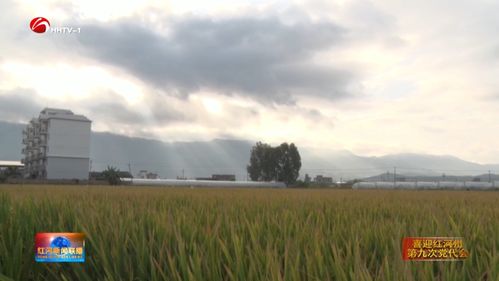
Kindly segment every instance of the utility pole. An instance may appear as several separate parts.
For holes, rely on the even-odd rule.
[[[91,180],[92,165],[92,161],[90,158],[89,163],[89,177],[87,183],[87,188]]]
[[[396,184],[396,167],[394,167],[394,184]]]

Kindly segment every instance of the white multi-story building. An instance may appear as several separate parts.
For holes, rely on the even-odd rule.
[[[75,115],[72,111],[60,109],[45,108],[40,114],[38,118],[33,118],[23,131],[23,141],[24,147],[22,152],[26,156],[23,160],[25,167],[25,177],[41,179],[71,179],[88,180],[89,174],[89,165],[91,121],[83,115]]]

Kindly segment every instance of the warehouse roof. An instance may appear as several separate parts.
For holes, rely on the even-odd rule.
[[[24,167],[24,163],[23,165],[20,161],[8,161],[0,160],[0,167]]]

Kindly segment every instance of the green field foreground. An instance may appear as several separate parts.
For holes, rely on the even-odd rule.
[[[38,186],[2,185],[0,189],[0,280],[249,280],[495,280],[499,280],[499,192],[378,190],[333,190],[165,188],[130,187]],[[467,260],[454,262],[404,262],[401,257],[401,240],[407,236],[461,236],[470,255]],[[38,263],[34,262],[34,235],[38,232],[85,232],[87,259],[84,264]]]

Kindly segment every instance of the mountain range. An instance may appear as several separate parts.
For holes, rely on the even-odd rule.
[[[167,142],[126,136],[103,132],[91,132],[91,170],[100,171],[109,166],[113,166],[125,171],[131,171],[134,176],[141,170],[157,173],[163,178],[185,177],[189,178],[210,176],[212,174],[235,174],[237,179],[246,180],[246,166],[249,160],[251,147],[256,141],[217,139],[210,141],[180,142]],[[298,145],[302,160],[301,176],[308,174],[313,177],[319,174],[326,176],[332,176],[335,180],[367,177],[395,172],[408,176],[430,176],[453,175],[458,176],[487,174],[489,170],[499,173],[499,165],[484,165],[467,161],[451,156],[426,155],[422,154],[396,154],[377,157],[366,157],[357,155],[345,150],[335,150],[320,154],[306,148],[302,148]],[[20,160],[22,156],[22,130],[25,124],[0,122],[0,160]]]

